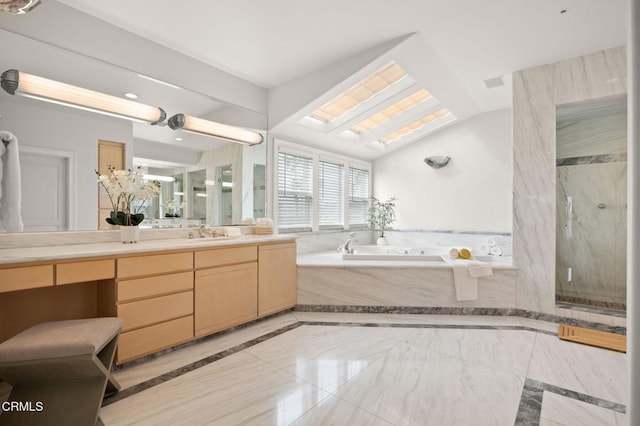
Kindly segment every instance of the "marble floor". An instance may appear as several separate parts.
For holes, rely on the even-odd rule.
[[[106,400],[99,416],[106,425],[475,425],[624,425],[627,384],[626,355],[560,340],[555,336],[558,324],[518,317],[293,312],[285,313],[162,355],[120,368],[114,374],[124,389]]]

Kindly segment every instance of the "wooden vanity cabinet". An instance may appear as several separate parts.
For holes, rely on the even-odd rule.
[[[261,245],[259,248],[258,260],[259,268],[258,274],[259,278],[258,286],[259,290],[258,295],[258,316],[261,317],[290,308],[295,307],[297,295],[296,289],[297,283],[296,260],[296,243],[294,242]]]
[[[123,327],[118,346],[117,362],[122,363],[193,339],[193,252],[166,253],[117,258],[116,307],[116,315],[123,320]]]
[[[194,300],[195,316],[195,336],[198,337],[210,334],[257,318],[258,288],[258,282],[257,245],[205,250],[195,252],[195,296]]]

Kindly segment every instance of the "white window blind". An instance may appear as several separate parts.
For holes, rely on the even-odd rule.
[[[349,222],[350,228],[359,225],[367,225],[368,221],[369,172],[370,171],[351,167],[349,169]]]
[[[320,160],[319,165],[318,181],[319,187],[319,225],[321,229],[332,229],[344,227],[343,199],[344,189],[344,165]]]
[[[292,230],[310,230],[312,225],[313,188],[312,184],[313,168],[313,163],[312,158],[278,152],[278,223],[280,228],[286,228]]]

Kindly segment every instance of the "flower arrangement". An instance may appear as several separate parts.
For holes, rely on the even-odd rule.
[[[106,218],[106,222],[112,225],[131,226],[136,226],[143,221],[145,215],[139,212],[144,206],[147,200],[157,195],[160,189],[159,182],[144,180],[141,172],[129,170],[117,170],[109,165],[109,175],[101,175],[97,170],[95,171],[99,182],[105,190],[109,198],[112,205],[112,209],[110,217]],[[138,199],[142,202],[135,205]]]
[[[174,199],[171,199],[165,203],[164,207],[166,211],[165,213],[165,217],[180,217],[181,215],[180,211],[185,207],[186,207],[186,201],[179,203]]]

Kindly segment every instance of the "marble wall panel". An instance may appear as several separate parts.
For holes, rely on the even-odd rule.
[[[576,58],[517,72],[513,76],[514,151],[514,227],[513,236],[514,264],[519,268],[516,277],[516,303],[518,308],[548,313],[555,313],[555,292],[556,172],[556,105],[561,104],[626,93],[626,47],[619,47]]]

